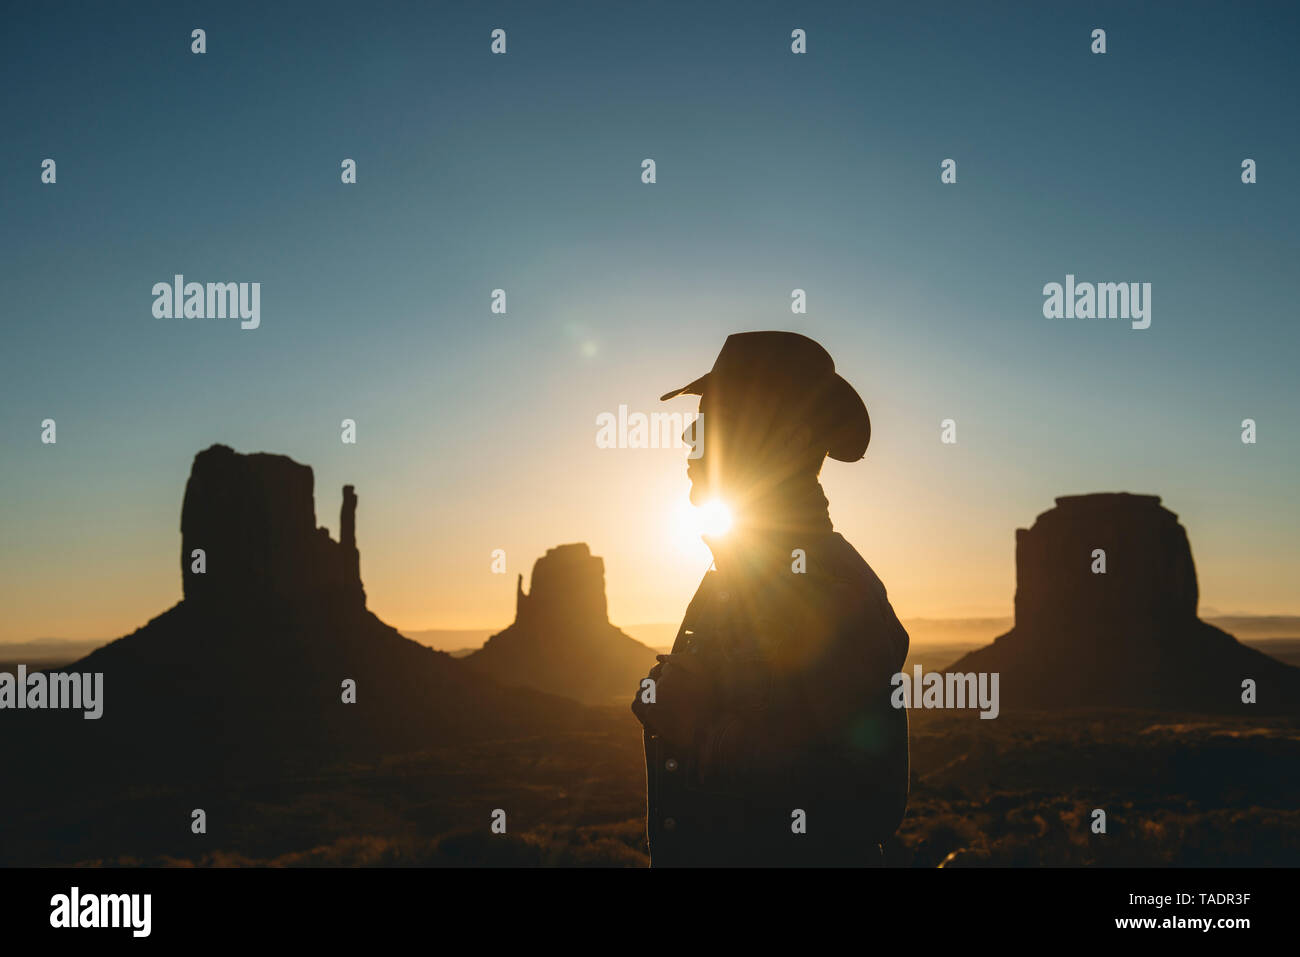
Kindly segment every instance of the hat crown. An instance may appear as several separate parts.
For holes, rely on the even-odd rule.
[[[731,334],[727,338],[714,363],[713,374],[724,379],[730,375],[767,376],[774,378],[810,382],[834,375],[834,363],[828,352],[816,341],[797,333],[782,331],[759,331]]]
[[[871,423],[865,404],[850,384],[835,372],[832,357],[819,343],[798,333],[782,331],[761,331],[729,334],[710,372],[685,386],[661,396],[663,401],[683,394],[723,396],[724,403],[745,409],[752,401],[767,405],[772,402],[789,403],[793,414],[806,416],[826,443],[824,447],[832,458],[849,462],[861,459],[870,441]]]

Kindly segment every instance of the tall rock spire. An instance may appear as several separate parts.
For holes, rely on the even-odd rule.
[[[344,567],[344,584],[347,589],[360,592],[364,600],[359,571],[359,551],[356,545],[355,528],[355,515],[358,498],[352,485],[343,486],[340,519],[340,548],[342,552]]]

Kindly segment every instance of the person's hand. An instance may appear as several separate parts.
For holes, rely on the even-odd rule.
[[[705,701],[706,679],[697,657],[689,654],[658,655],[659,662],[649,673],[656,683],[653,703],[646,703],[640,691],[633,705],[633,711],[649,731],[662,737],[671,744],[680,747],[689,745],[693,739]]]
[[[636,691],[632,705],[632,710],[634,714],[643,725],[648,727],[647,720],[647,709],[652,706],[643,699],[647,696],[648,690],[643,679]],[[669,656],[657,655],[658,663],[650,669],[648,677],[653,682],[656,689],[663,670],[663,662]]]

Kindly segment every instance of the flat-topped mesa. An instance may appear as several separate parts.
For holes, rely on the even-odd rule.
[[[311,468],[284,456],[262,453],[242,455],[223,445],[214,445],[196,455],[186,488],[181,519],[182,546],[181,563],[185,601],[231,605],[261,604],[270,601],[299,602],[330,596],[364,607],[364,595],[359,574],[359,554],[355,545],[355,511],[357,500],[351,486],[345,486],[340,521],[341,542],[332,541],[326,529],[315,526],[313,474]],[[203,571],[195,571],[196,549],[203,550]]]
[[[571,624],[608,623],[603,560],[591,554],[587,543],[560,545],[550,549],[534,563],[529,594],[524,594],[522,574],[517,581],[516,623],[525,627],[542,626],[565,622]]]
[[[1099,493],[1056,498],[1057,507],[1038,515],[1033,527],[1016,531],[1017,589],[1015,599],[1016,630],[1050,643],[1072,640],[1084,632],[1094,640],[1127,641],[1139,635],[1147,642],[1175,636],[1196,620],[1198,597],[1196,573],[1187,535],[1174,513],[1162,507],[1158,496],[1123,493]],[[1101,573],[1097,549],[1104,553],[1105,571]]]
[[[1188,537],[1176,515],[1161,506],[1159,497],[1116,492],[1057,498],[1056,507],[1039,515],[1031,528],[1016,531],[1017,586],[1015,626],[991,644],[968,653],[944,671],[999,674],[1001,704],[1005,710],[1110,707],[1207,713],[1280,714],[1300,711],[1300,670],[1244,645],[1225,632],[1197,619],[1198,585]]]

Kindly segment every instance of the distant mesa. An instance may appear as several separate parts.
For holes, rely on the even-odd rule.
[[[361,760],[475,740],[587,727],[587,711],[577,703],[526,689],[506,689],[444,654],[403,637],[366,608],[355,535],[356,494],[344,486],[340,542],[316,526],[312,469],[280,454],[240,454],[218,444],[197,454],[185,492],[181,524],[184,599],[133,633],[108,644],[59,671],[104,673],[104,716],[87,722],[77,713],[8,711],[9,729],[0,741],[0,760],[25,747],[31,760],[72,747],[82,758],[68,766],[87,780],[137,780],[146,775],[218,777],[239,768]],[[342,702],[343,680],[356,682],[356,704]],[[193,570],[193,550],[203,549],[206,568],[201,574]],[[86,764],[101,759],[105,766],[96,772]]]
[[[571,624],[586,625],[608,625],[603,559],[591,555],[588,544],[578,543],[553,547],[534,563],[530,584],[531,594],[524,594],[522,573],[517,577],[516,624],[526,630],[546,629]]]
[[[1056,498],[1056,507],[1039,515],[1033,527],[1016,531],[1017,584],[1014,627],[990,645],[966,655],[945,671],[999,672],[1002,709],[1038,709],[1095,706],[1238,713],[1288,713],[1300,710],[1300,670],[1239,643],[1234,637],[1198,618],[1198,584],[1188,538],[1176,515],[1160,505],[1160,497],[1125,493],[1099,493]],[[1241,703],[1243,679],[1256,681],[1257,705]],[[1105,573],[1093,572],[1097,548],[1105,552]]]
[[[488,639],[482,649],[462,659],[471,668],[503,684],[530,687],[593,704],[625,703],[656,660],[654,651],[613,626],[608,619],[602,558],[592,556],[587,543],[562,545],[548,550],[533,566],[529,593],[524,594],[522,574],[517,579],[516,618],[512,625]]]
[[[223,445],[215,445],[196,455],[186,489],[181,516],[183,592],[186,600],[196,605],[222,603],[250,606],[324,599],[364,608],[365,596],[361,584],[355,534],[356,496],[353,485],[344,486],[340,522],[340,542],[332,541],[326,528],[316,528],[312,469],[285,456],[260,453],[242,455]],[[204,551],[206,569],[203,574],[192,573],[194,550]]]

